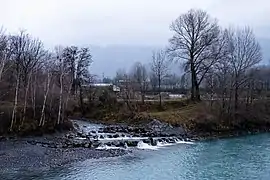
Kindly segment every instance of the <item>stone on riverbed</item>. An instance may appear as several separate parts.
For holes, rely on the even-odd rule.
[[[119,134],[115,134],[114,133],[113,138],[119,138],[120,137]]]
[[[107,138],[113,138],[113,136],[109,134],[108,136],[107,134]]]
[[[126,141],[127,146],[130,147],[136,147],[137,146],[139,141]]]

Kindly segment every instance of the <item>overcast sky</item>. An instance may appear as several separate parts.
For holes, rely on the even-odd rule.
[[[212,16],[218,18],[222,26],[233,25],[239,26],[244,25],[249,25],[253,27],[258,37],[270,38],[270,2],[267,0],[0,0],[1,4],[0,19],[0,23],[10,32],[15,32],[19,29],[27,29],[30,33],[44,41],[46,46],[53,46],[59,44],[65,45],[70,44],[82,45],[91,44],[104,46],[111,44],[150,45],[166,45],[168,38],[170,37],[169,24],[182,13],[186,12],[191,8],[200,8],[208,11]]]

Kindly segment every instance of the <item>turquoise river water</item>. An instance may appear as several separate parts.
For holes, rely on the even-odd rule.
[[[38,180],[42,179],[51,180],[136,180],[205,180],[211,179],[216,180],[252,180],[256,179],[263,180],[270,180],[270,134],[259,135],[210,141],[200,142],[196,142],[193,144],[179,144],[171,146],[161,147],[156,150],[135,150],[131,154],[121,157],[93,160],[89,160],[82,162],[71,164],[67,166],[44,171],[27,171],[20,170],[8,173],[3,179],[15,179],[20,180],[29,179]]]

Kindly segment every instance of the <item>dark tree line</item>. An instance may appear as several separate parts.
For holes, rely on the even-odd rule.
[[[66,119],[66,111],[68,111],[70,98],[75,99],[82,96],[82,84],[86,83],[89,79],[89,68],[92,61],[92,57],[89,48],[81,48],[73,46],[67,47],[57,47],[51,52],[46,50],[42,42],[38,39],[33,37],[25,31],[21,31],[16,34],[7,34],[4,30],[0,30],[0,100],[1,104],[0,109],[1,114],[0,119],[9,126],[9,131],[19,131],[24,128],[26,122],[30,121],[37,126],[43,127],[45,125],[50,124],[59,125]],[[83,105],[82,98],[79,98],[81,107]]]
[[[131,73],[136,74],[129,76],[129,82],[134,85],[139,84],[144,90],[141,89],[141,94],[145,94],[145,88],[151,87],[153,91],[158,91],[161,105],[161,95],[162,87],[167,82],[173,83],[172,76],[170,76],[169,68],[171,64],[177,62],[183,66],[184,74],[179,78],[179,82],[183,88],[190,88],[190,100],[197,102],[202,99],[211,100],[211,106],[213,102],[221,102],[223,110],[232,113],[236,113],[239,107],[239,104],[243,104],[244,98],[246,105],[251,104],[255,98],[255,93],[257,97],[263,84],[265,88],[266,82],[262,83],[262,79],[266,78],[261,74],[268,74],[269,66],[260,67],[258,65],[262,58],[262,54],[260,46],[251,28],[250,27],[236,28],[221,28],[217,20],[213,18],[205,11],[192,9],[186,13],[182,14],[171,24],[170,29],[173,33],[173,37],[169,39],[169,44],[165,51],[162,50],[154,52],[150,66],[144,68],[142,76],[141,63],[137,63],[135,70]],[[169,77],[172,79],[166,81]]]

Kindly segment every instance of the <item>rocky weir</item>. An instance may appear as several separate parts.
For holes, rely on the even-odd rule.
[[[182,143],[193,144],[187,137],[188,137],[187,133],[180,127],[174,127],[168,124],[155,120],[148,124],[143,126],[110,125],[110,126],[96,124],[92,124],[86,121],[73,120],[74,126],[74,130],[66,133],[58,133],[50,135],[45,135],[38,137],[4,137],[0,138],[0,175],[7,170],[14,169],[50,168],[88,159],[92,159],[121,156],[131,152],[136,149],[146,149],[155,150],[162,146],[173,145],[173,144]]]
[[[63,137],[58,140],[50,141],[29,140],[28,143],[35,145],[39,145],[44,147],[57,148],[83,148],[108,149],[125,149],[138,147],[139,149],[143,149],[147,147],[162,146],[179,143],[191,143],[186,132],[180,127],[174,127],[169,124],[161,122],[155,119],[148,124],[144,126],[137,126],[115,125],[109,125],[109,126],[94,124],[84,121],[77,120],[73,120],[75,130],[68,133]]]

